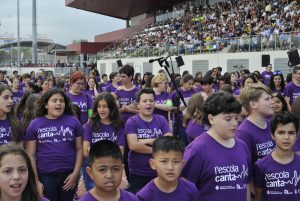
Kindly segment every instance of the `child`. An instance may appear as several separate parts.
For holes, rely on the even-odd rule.
[[[288,108],[290,112],[291,110],[291,106],[297,97],[299,96],[300,92],[300,67],[298,66],[297,66],[293,68],[293,74],[292,83],[291,81],[288,85],[287,83],[284,93],[285,99],[288,105]]]
[[[111,83],[108,82],[108,78],[107,74],[103,74],[102,77],[102,81],[104,82],[100,83],[100,87],[99,85],[101,91],[107,91],[107,86]]]
[[[86,88],[85,93],[91,96],[92,100],[96,99],[94,98],[98,96],[100,90],[98,90],[98,83],[97,83],[95,78],[94,77],[90,77],[89,76],[88,81],[86,84]]]
[[[94,102],[93,111],[93,116],[89,120],[84,126],[83,141],[83,153],[84,157],[87,157],[90,149],[90,146],[98,141],[106,139],[106,140],[110,140],[116,142],[120,147],[122,153],[124,153],[125,139],[124,129],[124,125],[122,121],[116,104],[113,95],[108,92],[101,92],[97,97]],[[92,181],[86,175],[85,178],[85,186],[87,190],[90,190],[94,185]],[[84,161],[84,165],[88,165],[85,159]],[[85,176],[85,172],[83,173]]]
[[[34,171],[29,158],[25,151],[19,146],[15,144],[8,144],[0,146],[0,200],[29,201],[47,201],[47,199],[41,198],[37,190]]]
[[[163,136],[155,140],[153,144],[153,159],[150,159],[150,165],[152,169],[157,171],[157,177],[151,181],[141,190],[137,194],[138,199],[141,201],[162,201],[160,200],[169,201],[182,201],[186,200],[191,201],[200,201],[200,195],[195,185],[188,181],[179,177],[184,162],[183,160],[184,146],[183,142],[182,142],[175,137],[169,136]]]
[[[126,123],[125,132],[129,149],[128,161],[129,165],[129,173],[130,191],[135,193],[143,187],[151,180],[156,176],[155,170],[152,170],[148,162],[151,157],[153,141],[158,137],[165,135],[172,135],[172,134],[167,121],[163,116],[154,114],[153,113],[155,103],[154,98],[155,94],[152,88],[144,88],[137,93],[137,100],[140,113],[134,116],[130,117]]]
[[[266,71],[263,71],[261,75],[261,77],[263,81],[263,82],[265,85],[269,85],[269,83],[273,74],[272,69],[272,64],[270,64],[266,67]]]
[[[12,81],[12,88],[11,86],[12,92],[13,102],[14,106],[18,104],[24,94],[23,92],[19,90],[19,79],[17,78],[13,78]]]
[[[298,118],[294,115],[286,111],[276,114],[271,121],[271,127],[272,137],[276,143],[276,147],[273,152],[255,163],[254,170],[254,175],[255,195],[256,201],[281,201],[285,200],[292,201],[300,201],[300,184],[299,180],[300,170],[300,156],[294,153],[293,148],[298,136],[299,122]]]
[[[138,201],[136,196],[124,190],[118,188],[121,183],[123,171],[123,163],[122,154],[117,144],[109,140],[103,140],[97,142],[91,146],[89,153],[89,167],[86,168],[87,174],[91,177],[95,184],[95,187],[81,197],[78,201],[95,201],[99,200],[124,201]]]
[[[12,141],[16,142],[20,142],[23,138],[20,127],[20,123],[14,114],[13,104],[12,93],[11,89],[8,86],[0,84],[0,145],[6,144]]]
[[[194,183],[200,192],[203,200],[208,201],[216,201],[220,200],[225,201],[250,201],[250,192],[249,188],[250,178],[249,174],[250,166],[250,155],[246,145],[243,141],[235,138],[235,131],[238,125],[237,118],[238,115],[241,111],[241,105],[232,95],[221,92],[217,92],[208,98],[203,107],[204,115],[203,121],[207,124],[211,126],[209,130],[198,137],[189,145],[187,147],[184,154],[185,164],[182,171],[182,176]]]
[[[189,144],[190,143],[197,137],[209,129],[209,126],[207,125],[202,121],[203,117],[203,107],[204,101],[203,96],[199,93],[197,93],[193,95],[189,101],[189,102],[186,115],[184,117],[183,124],[187,126],[186,131]]]
[[[75,193],[75,189],[79,175],[81,164],[82,166],[82,126],[78,119],[75,117],[71,107],[70,101],[63,91],[56,89],[50,89],[42,97],[38,109],[38,118],[34,119],[29,125],[27,129],[25,138],[26,144],[26,149],[29,155],[35,171],[38,176],[37,182],[40,188],[44,185],[44,190],[46,197],[53,201],[73,201],[73,197]]]
[[[269,88],[262,84],[253,84],[246,87],[242,88],[241,93],[239,99],[244,108],[249,114],[249,115],[239,126],[236,132],[238,138],[244,141],[247,145],[249,150],[252,157],[252,163],[262,158],[273,151],[275,147],[275,144],[271,137],[271,134],[269,125],[269,121],[265,118],[273,114],[272,104],[272,100],[271,98],[272,92]]]

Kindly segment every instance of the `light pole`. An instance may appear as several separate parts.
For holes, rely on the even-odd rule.
[[[37,64],[37,30],[36,13],[36,0],[33,0],[32,3],[32,60],[33,64]]]
[[[17,45],[18,43],[17,53],[18,61],[17,66],[20,66],[21,62],[21,55],[20,40],[20,5],[19,0],[17,0]]]

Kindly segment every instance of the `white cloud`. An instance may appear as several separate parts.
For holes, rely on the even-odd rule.
[[[65,6],[65,0],[37,0],[37,28],[38,34],[47,35],[48,39],[53,39],[55,42],[67,45],[71,43],[74,39],[87,39],[90,41],[94,41],[94,36],[99,34],[124,28],[126,23],[125,21],[77,9]],[[1,24],[0,29],[0,35],[6,33],[17,35],[17,0],[0,0],[0,20]],[[21,37],[27,37],[32,34],[32,0],[20,0],[20,23]]]

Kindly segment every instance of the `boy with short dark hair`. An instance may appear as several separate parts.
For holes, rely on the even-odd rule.
[[[162,201],[160,200],[169,201],[182,201],[186,200],[193,201],[200,201],[200,195],[195,185],[187,180],[179,178],[182,167],[184,162],[183,160],[184,146],[183,142],[175,137],[171,136],[164,136],[159,138],[154,141],[152,150],[153,154],[153,158],[150,161],[150,165],[152,169],[157,171],[157,177],[149,182],[146,186],[137,193],[137,196],[140,201]]]
[[[285,200],[292,201],[300,201],[300,184],[299,180],[300,170],[300,156],[294,153],[293,148],[298,136],[299,122],[298,118],[294,115],[286,111],[284,111],[275,115],[271,122],[271,127],[272,137],[276,143],[276,148],[272,153],[257,161],[254,166],[254,174],[255,196],[256,201],[268,200],[277,201],[281,201]]]
[[[119,188],[120,184],[122,180],[123,168],[123,163],[122,154],[120,149],[118,145],[113,142],[109,140],[102,140],[92,145],[89,154],[89,166],[85,169],[95,184],[95,187],[81,197],[78,201],[93,201],[102,200],[125,201],[138,201],[136,196],[126,191]]]

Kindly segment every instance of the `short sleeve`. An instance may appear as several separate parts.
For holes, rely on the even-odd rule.
[[[254,176],[253,174],[253,181],[255,186],[259,188],[263,188],[265,187],[265,183],[264,180],[265,176],[261,167],[259,167],[259,166],[256,162],[254,165],[253,172]]]
[[[24,141],[33,141],[37,139],[37,135],[34,121],[32,121],[29,125],[27,129],[26,128],[26,133],[24,139]]]
[[[118,132],[117,130],[118,136],[117,144],[120,146],[125,146],[126,142],[125,144],[125,131],[124,127],[120,128],[119,128]]]
[[[88,121],[83,127],[83,141],[86,141],[91,142],[92,140],[92,129]]]
[[[134,120],[132,117],[128,119],[125,126],[125,135],[132,134],[137,134],[137,128]]]

